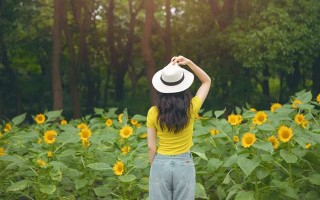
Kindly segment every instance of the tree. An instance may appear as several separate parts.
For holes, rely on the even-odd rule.
[[[68,12],[67,8],[68,8],[66,1],[62,1],[61,13],[62,17],[62,23],[61,25],[63,29],[64,35],[65,35],[68,48],[69,56],[69,67],[68,72],[69,88],[71,97],[73,113],[73,118],[77,118],[81,117],[81,103],[78,88],[78,83],[77,74],[79,74],[79,72],[77,72],[76,58],[76,54],[72,35],[69,28],[67,16]]]
[[[52,80],[53,102],[53,108],[54,110],[58,110],[63,108],[62,89],[61,83],[60,66],[61,41],[61,11],[62,1],[64,0],[55,0],[54,3],[54,16],[53,37],[53,49],[51,75]]]
[[[144,60],[146,64],[146,72],[148,83],[148,84],[150,91],[150,99],[151,99],[153,103],[155,100],[156,94],[154,89],[152,85],[152,78],[155,72],[155,62],[153,57],[151,45],[151,41],[152,27],[154,19],[154,4],[153,0],[147,0],[149,1],[144,1],[145,17],[145,21],[144,25],[142,38],[141,43],[142,55]]]

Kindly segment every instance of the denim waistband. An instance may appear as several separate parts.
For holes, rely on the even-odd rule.
[[[156,158],[160,158],[158,159],[165,158],[192,158],[192,156],[191,152],[187,152],[185,153],[174,155],[165,155],[157,153],[156,154]]]

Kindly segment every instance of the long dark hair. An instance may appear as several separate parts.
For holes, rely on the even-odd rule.
[[[163,130],[165,126],[168,130],[170,132],[178,133],[180,131],[184,128],[185,128],[189,121],[189,114],[191,105],[190,102],[192,97],[191,93],[189,89],[188,89],[181,92],[175,93],[162,93],[158,92],[157,94],[156,105],[158,109],[158,114],[157,119],[162,130]]]

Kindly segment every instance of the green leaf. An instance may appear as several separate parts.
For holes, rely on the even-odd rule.
[[[282,182],[277,179],[273,179],[275,180],[272,180],[272,183],[280,190],[281,194],[285,195],[286,196],[290,197],[294,199],[298,199],[298,196],[296,192],[293,188],[289,186],[288,182]]]
[[[256,174],[258,179],[261,180],[265,178],[270,174],[268,172],[265,168],[259,167],[256,169]]]
[[[254,147],[258,149],[260,149],[271,153],[275,150],[274,149],[271,143],[267,141],[259,141],[255,143],[254,142],[253,147]]]
[[[91,168],[91,169],[100,171],[104,171],[112,169],[107,163],[102,162],[98,162],[96,163],[88,164],[87,167]]]
[[[208,160],[208,158],[207,158],[203,149],[199,147],[193,147],[191,152],[194,153],[200,157],[205,160]]]
[[[70,135],[81,132],[79,131],[80,130],[74,127],[74,126],[70,124],[65,124],[67,125],[60,126],[60,130],[61,129],[65,132],[66,132]]]
[[[230,172],[228,173],[227,174],[224,179],[222,183],[222,184],[226,184],[226,185],[230,183],[231,179],[229,174],[230,174]]]
[[[40,191],[47,194],[53,194],[55,192],[56,188],[56,186],[54,185],[41,185],[40,187]]]
[[[299,96],[296,98],[300,99],[303,103],[309,103],[312,99],[312,95],[311,91],[309,91],[305,93],[300,97]]]
[[[214,111],[214,114],[216,118],[218,118],[225,113],[226,109],[225,107],[224,109],[219,111],[218,109],[218,111]]]
[[[316,129],[311,130],[315,133],[320,133],[320,128],[318,128]]]
[[[296,158],[298,157],[290,153],[286,150],[285,149],[281,149],[280,152],[280,156],[288,163],[296,163],[298,159]]]
[[[228,168],[232,166],[233,164],[237,162],[238,158],[237,154],[234,154],[226,158],[226,160],[224,162],[223,167]]]
[[[57,139],[59,142],[64,143],[75,143],[80,141],[80,139],[79,135],[75,135],[74,133],[68,132],[63,132],[60,134],[58,134]]]
[[[51,111],[46,113],[47,118],[48,116],[47,122],[50,122],[55,120],[61,116],[62,112],[62,110],[57,110],[55,111]]]
[[[224,162],[216,158],[212,158],[208,161],[207,170],[209,172],[213,172],[219,168],[223,163]]]
[[[320,199],[319,196],[318,192],[316,191],[311,191],[307,192],[304,196],[304,200],[311,200]]]
[[[50,170],[50,173],[49,173],[52,180],[61,181],[62,179],[62,171],[59,169],[54,168]]]
[[[104,184],[104,185],[97,187],[93,189],[95,193],[98,197],[106,197],[110,194],[111,190],[108,184]]]
[[[94,108],[94,113],[97,115],[103,115],[104,111],[104,109],[100,108]]]
[[[273,126],[269,124],[264,124],[257,126],[258,129],[262,131],[270,132],[275,131],[275,130],[274,126]]]
[[[311,110],[316,106],[312,105],[306,104],[302,104],[297,106],[300,108],[306,110]]]
[[[199,198],[208,199],[206,192],[202,184],[198,183],[196,183],[196,189],[195,194],[196,198]]]
[[[131,118],[139,121],[139,122],[144,121],[146,121],[147,118],[146,117],[142,115],[137,114],[135,115]]]
[[[132,174],[128,174],[130,175],[119,176],[119,180],[123,182],[131,182],[135,180],[136,178],[136,176]]]
[[[245,191],[241,191],[236,195],[235,200],[252,200],[256,199],[254,197],[254,192],[252,191],[245,192],[247,191]]]
[[[238,166],[239,166],[246,175],[247,176],[249,176],[256,167],[259,166],[259,165],[261,161],[260,159],[256,157],[252,159],[248,159],[244,157],[240,157],[237,161]]]
[[[138,169],[144,169],[148,167],[149,163],[148,164],[148,159],[140,157],[138,157],[134,159],[134,167]]]
[[[75,179],[74,181],[76,190],[77,190],[85,186],[88,182],[85,178],[83,179]]]
[[[202,116],[206,118],[212,118],[213,114],[213,112],[214,111],[210,110],[204,113],[203,114]]]
[[[22,123],[25,119],[26,117],[26,113],[25,113],[23,114],[22,114],[13,118],[12,120],[13,124],[17,126],[18,125]]]
[[[242,185],[238,184],[235,185],[233,185],[229,190],[228,188],[229,192],[226,198],[226,200],[228,200],[232,198],[235,194],[237,194],[240,189],[241,189]]]
[[[66,150],[61,153],[59,153],[61,154],[57,156],[60,158],[72,156],[73,158],[76,152],[74,151],[76,150],[70,149],[68,149]]]
[[[312,184],[316,185],[320,185],[320,174],[314,174],[310,176],[309,175],[308,179]]]
[[[12,185],[7,188],[7,192],[10,191],[17,191],[25,189],[28,185],[28,181],[26,180],[22,180],[17,182],[16,182]]]

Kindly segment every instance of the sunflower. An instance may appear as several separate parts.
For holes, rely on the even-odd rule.
[[[278,130],[278,137],[281,142],[285,142],[284,143],[289,141],[293,136],[293,130],[290,128],[286,126],[281,126]]]
[[[266,112],[260,111],[256,113],[253,119],[253,124],[258,125],[260,125],[264,123],[265,121],[266,123],[267,118],[267,114],[265,113]]]
[[[139,136],[142,140],[143,139],[147,138],[147,133],[143,133]]]
[[[121,149],[122,154],[125,155],[131,151],[131,147],[127,145],[125,147],[124,145]]]
[[[40,138],[39,137],[37,143],[40,144],[44,141]]]
[[[239,115],[232,114],[228,116],[228,122],[232,125],[239,125],[242,121],[242,117],[243,116]]]
[[[4,156],[5,154],[5,149],[1,147],[0,150],[0,156]]]
[[[10,131],[12,129],[11,124],[7,123],[6,122],[4,129],[4,131],[5,133]]]
[[[135,126],[137,127],[135,128],[140,128],[142,126],[141,123],[137,123]]]
[[[61,120],[60,123],[62,125],[66,125],[68,122],[65,120]]]
[[[308,149],[311,147],[311,143],[306,143],[305,148]]]
[[[301,124],[301,125],[303,128],[307,128],[308,122],[306,119],[304,119]]]
[[[218,134],[219,132],[219,130],[213,129],[208,132],[212,133],[210,134],[214,136]]]
[[[304,115],[302,114],[297,114],[294,119],[295,123],[299,125],[301,125],[305,119]]]
[[[37,159],[36,162],[38,165],[38,166],[43,167],[44,167],[48,164],[43,160],[41,159]]]
[[[123,123],[123,113],[122,113],[118,115],[118,121],[121,123]]]
[[[274,149],[277,149],[279,146],[279,142],[278,138],[277,138],[273,135],[268,138],[269,143],[270,141]]]
[[[278,109],[282,107],[282,105],[278,103],[273,103],[271,106],[270,110],[273,112],[274,112]]]
[[[50,157],[48,158],[53,157],[53,152],[52,151],[48,151],[47,153],[47,157]]]
[[[233,140],[235,143],[239,142],[239,137],[235,135],[233,136]]]
[[[37,124],[43,124],[44,123],[46,119],[45,115],[41,114],[39,114],[35,116],[34,120],[35,120]]]
[[[91,137],[91,133],[92,134],[90,129],[86,128],[87,129],[82,129],[80,133],[80,136],[81,140],[87,140]]]
[[[251,146],[255,143],[256,139],[255,134],[253,134],[249,132],[248,132],[244,134],[242,138],[242,146],[245,148],[247,148]]]
[[[108,127],[112,126],[113,122],[111,119],[107,119],[105,123],[106,126]]]
[[[88,126],[84,123],[79,123],[81,124],[77,125],[77,128],[81,130],[84,129],[88,129]]]
[[[113,168],[113,172],[114,170],[115,175],[121,176],[123,174],[124,170],[124,163],[122,161],[118,161],[114,164]]]
[[[254,108],[253,108],[248,109],[252,112],[256,112],[257,110]]]
[[[320,93],[318,94],[316,99],[319,104],[320,104]]]
[[[138,120],[134,119],[131,119],[130,121],[132,125],[137,125],[138,124]]]
[[[292,104],[292,107],[296,109],[297,107],[298,109],[298,105],[302,104],[302,101],[301,101],[297,99],[295,99]]]
[[[91,143],[90,143],[89,139],[81,139],[82,145],[85,149],[86,148],[89,147]]]
[[[50,131],[46,131],[43,137],[44,141],[48,144],[53,144],[55,142],[56,138],[57,132],[53,130],[48,130]]]
[[[121,128],[120,133],[120,134],[122,138],[126,138],[130,137],[133,132],[133,128],[129,126],[125,126]]]

